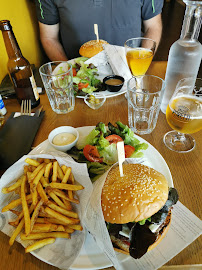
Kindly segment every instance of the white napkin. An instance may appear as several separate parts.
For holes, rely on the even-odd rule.
[[[124,77],[125,81],[125,87],[127,83],[127,82],[132,76],[127,63],[125,53],[125,49],[124,47],[106,44],[103,45],[104,49],[104,50],[99,53],[86,61],[85,63],[88,64],[92,63],[93,64],[98,68],[99,77],[105,77],[101,75],[103,75],[107,76],[108,75],[115,74]]]
[[[126,59],[125,52],[125,48],[121,46],[110,45],[108,44],[104,44],[103,47],[109,63],[114,73],[123,77],[127,82],[132,76],[132,75],[129,69]]]
[[[79,198],[80,203],[73,205],[79,215],[82,224],[83,217],[85,213],[86,209],[93,187],[87,171],[87,165],[83,163],[83,164],[72,161],[68,155],[58,151],[52,151],[52,155],[46,154],[37,154],[41,151],[38,147],[38,152],[35,148],[33,152],[32,150],[33,155],[28,155],[24,156],[11,166],[2,176],[0,180],[0,191],[1,191],[3,187],[8,186],[23,173],[23,167],[25,164],[25,160],[27,157],[36,159],[36,158],[45,158],[56,159],[60,165],[65,164],[66,166],[71,167],[76,180],[86,188],[81,191],[76,191]],[[54,244],[46,246],[31,253],[34,255],[34,256],[47,263],[61,269],[66,270],[70,267],[79,254],[85,240],[86,234],[85,227],[83,231],[76,231],[72,234],[70,239],[57,238]],[[10,237],[14,230],[14,228],[7,223],[16,218],[12,212],[8,211],[9,212],[0,213],[0,231],[1,231]],[[10,201],[18,198],[18,196],[10,193],[4,194],[0,192],[0,211],[1,212],[2,208]],[[25,247],[34,242],[33,240],[27,241],[22,241],[19,234],[15,240],[20,243]],[[21,210],[20,207],[16,210]],[[60,156],[57,155],[58,152]]]
[[[108,60],[104,50],[102,51],[86,61],[84,62],[87,64],[92,64],[97,67],[98,73],[99,74],[98,78],[102,81],[105,76],[114,74],[114,73],[109,63],[108,64]]]
[[[15,112],[14,117],[13,115],[14,118],[17,117],[21,116],[21,113],[19,112]],[[31,116],[34,116],[35,113],[31,113],[30,117]]]

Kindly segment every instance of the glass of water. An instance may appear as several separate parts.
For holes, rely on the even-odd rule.
[[[40,67],[39,71],[46,91],[52,110],[58,114],[64,114],[69,112],[73,110],[75,105],[75,98],[73,88],[73,82],[72,65],[69,63],[65,61],[53,61],[55,62],[51,62],[47,63]]]
[[[128,81],[127,88],[128,110],[128,119],[130,128],[136,133],[141,135],[148,134],[152,132],[156,126],[163,94],[165,88],[165,84],[164,80],[156,76],[150,75],[145,75],[141,78],[140,82],[137,77],[133,77]]]

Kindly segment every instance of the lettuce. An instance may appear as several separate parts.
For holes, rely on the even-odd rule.
[[[118,154],[116,146],[116,144],[110,144],[110,145],[104,148],[103,150],[99,151],[100,154],[103,158],[103,162],[109,165],[111,165],[117,162],[118,160]]]
[[[75,59],[74,58],[75,63],[80,65],[82,61],[83,62],[84,62],[88,60],[88,58],[86,57],[79,57]],[[74,68],[74,65],[73,66]]]
[[[90,85],[86,88],[82,88],[82,92],[89,94],[90,94],[98,89],[102,83],[102,82],[94,76],[97,75],[97,68],[92,65],[86,64],[83,62],[87,59],[81,57],[81,58],[74,59],[76,64],[72,66],[76,68],[76,69],[80,68],[79,69],[77,72],[76,76],[73,77],[73,82],[77,85],[80,83],[78,82],[87,83]]]
[[[96,128],[96,130],[100,130],[102,134],[107,135],[107,130],[105,124],[103,122],[99,122],[96,126],[95,130]]]
[[[103,134],[101,134],[97,142],[97,146],[99,153],[100,151],[100,150],[104,149],[110,145],[109,141],[108,140],[104,138]]]
[[[80,150],[84,148],[86,144],[95,145],[97,143],[98,139],[98,137],[97,137],[100,132],[97,130],[93,129],[87,136],[81,137],[80,138],[78,143],[77,144],[77,148]]]
[[[73,83],[79,84],[79,83],[81,80],[81,78],[74,76],[73,79]]]
[[[98,89],[92,86],[89,86],[85,88],[82,88],[82,92],[89,94],[90,94]]]

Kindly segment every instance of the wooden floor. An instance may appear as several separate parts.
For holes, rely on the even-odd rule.
[[[163,30],[162,39],[157,52],[154,58],[154,60],[159,61],[166,61],[168,58],[169,50],[171,46],[180,36],[186,7],[183,1],[181,0],[165,0],[163,9],[162,14]],[[202,78],[202,63],[198,74],[198,77]],[[202,44],[202,35],[200,31],[199,40]]]

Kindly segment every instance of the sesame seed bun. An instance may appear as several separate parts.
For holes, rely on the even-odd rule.
[[[79,53],[81,56],[90,58],[97,54],[103,50],[103,46],[101,45],[106,44],[107,44],[109,43],[103,40],[99,40],[99,42],[96,40],[92,40],[90,41],[89,41],[85,43],[80,47],[79,52]]]
[[[108,174],[102,191],[101,200],[102,209],[105,221],[112,223],[123,224],[134,221],[137,222],[150,217],[160,210],[164,205],[168,198],[168,184],[166,178],[160,173],[154,169],[144,165],[140,164],[123,164],[123,172],[124,176],[120,178],[119,168],[118,166],[111,169]]]

